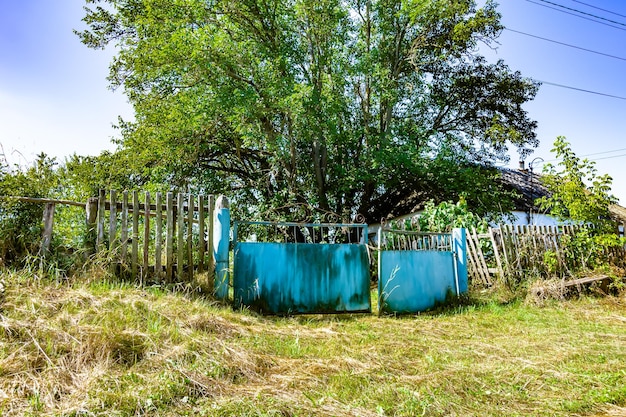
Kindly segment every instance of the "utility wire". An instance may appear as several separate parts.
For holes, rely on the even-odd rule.
[[[613,55],[577,46],[546,38],[524,32],[508,28],[505,28],[505,30],[527,36],[553,43],[584,51],[604,56],[624,61],[626,61],[626,58]]]
[[[589,13],[573,8],[562,5],[548,0],[538,0],[538,1],[552,5],[569,11],[587,16],[605,21],[611,23],[626,27],[626,23],[621,22],[609,19]]]
[[[619,152],[626,151],[626,148],[621,148],[623,149],[618,149],[607,151],[594,153],[590,154],[582,155],[583,157],[590,156],[602,155],[605,154]]]
[[[626,151],[626,148],[621,148],[623,149],[618,149],[607,151],[581,155],[578,157],[585,158],[591,156],[603,155],[611,153],[620,152]],[[604,159],[616,158],[619,157],[626,156],[626,154],[622,154],[624,155],[614,155],[606,157],[593,159],[592,161]],[[540,165],[552,162],[559,161],[559,159],[552,159],[545,161],[541,162],[537,162],[538,165]]]
[[[618,14],[620,13],[615,12],[605,9],[580,1],[576,0],[570,0],[572,1],[589,7],[592,8],[606,12],[614,15],[626,18],[626,15]]]
[[[617,29],[624,31],[626,31],[626,28],[621,27],[610,24],[603,22],[584,16],[556,8],[557,7],[552,7],[545,4],[539,3],[535,1],[531,0],[525,0],[528,2],[554,10],[590,21],[596,23],[611,27]]]
[[[534,81],[544,84],[562,88],[569,89],[582,92],[598,95],[618,99],[626,101],[626,97],[609,94],[580,88],[565,85],[551,82],[534,79]]]
[[[596,161],[610,159],[624,157],[626,157],[626,154],[620,154],[622,155],[606,156],[608,157],[596,158],[589,161]]]

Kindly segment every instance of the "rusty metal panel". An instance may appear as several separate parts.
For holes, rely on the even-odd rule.
[[[234,297],[236,305],[245,306],[267,314],[370,312],[371,307],[369,263],[366,246],[362,244],[328,244],[236,242],[234,253]]]

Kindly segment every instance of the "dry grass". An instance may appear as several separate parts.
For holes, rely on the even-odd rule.
[[[5,273],[6,290],[0,309],[0,415],[5,416],[170,416],[187,415],[230,416],[430,416],[573,415],[608,416],[625,415],[626,399],[626,300],[625,296],[564,301],[544,300],[542,309],[522,302],[502,303],[482,301],[434,314],[396,318],[371,315],[337,316],[261,317],[246,311],[236,311],[198,297],[95,281],[89,284],[54,284]]]

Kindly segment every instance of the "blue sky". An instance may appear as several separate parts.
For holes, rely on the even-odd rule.
[[[34,156],[42,151],[61,160],[74,153],[82,155],[96,155],[105,149],[114,150],[109,138],[118,135],[112,126],[117,120],[117,116],[132,117],[132,110],[121,92],[114,93],[107,88],[108,64],[113,52],[92,50],[82,45],[72,29],[83,29],[82,21],[84,0],[0,0],[0,143],[9,162],[13,164],[25,164],[34,160]]]
[[[555,159],[550,151],[557,136],[565,136],[577,155],[595,161],[599,173],[612,175],[613,179],[613,193],[620,198],[622,204],[626,204],[626,77],[626,1],[620,0],[501,0],[499,10],[502,15],[502,22],[506,28],[498,40],[500,44],[496,51],[484,51],[489,60],[502,59],[514,70],[518,70],[525,76],[550,83],[622,97],[618,99],[546,84],[542,85],[535,100],[525,106],[531,117],[539,122],[537,131],[541,146],[526,160],[527,164],[537,157],[550,161]],[[555,43],[562,43],[622,58],[617,59]],[[512,169],[518,166],[518,158],[514,154],[509,165]],[[534,165],[538,171],[543,167],[538,159]],[[591,14],[608,20],[592,19]],[[607,20],[621,23],[611,23]]]
[[[523,75],[551,83],[622,97],[614,98],[544,84],[534,101],[526,106],[530,116],[539,123],[537,132],[542,145],[526,161],[539,157],[547,161],[554,159],[550,151],[554,139],[560,135],[566,136],[577,155],[596,160],[598,171],[613,176],[613,193],[626,203],[626,46],[626,2],[622,0],[501,0],[499,8],[503,16],[502,22],[509,29],[528,34],[524,35],[508,30],[503,31],[496,51],[482,49],[489,60],[503,59],[513,70],[519,70]],[[70,154],[97,155],[102,150],[115,148],[110,140],[118,134],[112,127],[119,114],[127,119],[132,117],[132,111],[122,92],[110,92],[106,78],[112,51],[93,51],[82,45],[71,30],[84,28],[82,22],[84,0],[0,0],[0,142],[10,163],[26,164],[42,151],[61,160]],[[611,58],[528,36],[532,35],[623,58]],[[510,168],[518,167],[517,153],[512,152]],[[584,20],[579,12],[607,19]],[[541,170],[541,164],[536,161],[535,170]]]

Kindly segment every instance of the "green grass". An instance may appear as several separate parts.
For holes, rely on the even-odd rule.
[[[8,272],[2,275],[7,288],[0,305],[0,415],[5,416],[339,416],[519,416],[626,415],[626,296],[588,297],[563,302],[550,301],[539,307],[519,301],[503,303],[484,295],[465,304],[429,314],[399,317],[370,315],[263,317],[216,303],[191,292],[180,294],[157,288],[143,289],[130,285],[85,278],[61,283]]]

